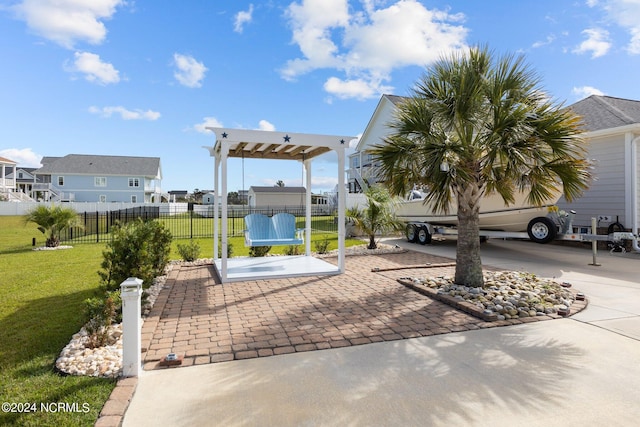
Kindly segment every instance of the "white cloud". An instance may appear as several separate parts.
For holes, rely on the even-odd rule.
[[[108,118],[117,113],[124,120],[145,120],[154,121],[160,118],[161,113],[150,110],[144,111],[140,109],[130,110],[120,106],[110,106],[99,108],[100,107],[91,106],[88,111],[93,114],[98,114],[103,117]]]
[[[41,36],[54,42],[66,48],[72,49],[77,41],[84,41],[93,44],[99,44],[105,39],[107,31],[103,21],[112,17],[117,7],[125,4],[125,0],[93,0],[89,1],[73,0],[24,0],[13,7],[19,19],[24,20],[30,29]]]
[[[354,98],[363,99],[375,97],[384,91],[393,89],[383,84],[390,80],[390,73],[396,68],[413,65],[423,66],[437,59],[444,53],[464,48],[467,30],[461,23],[465,16],[426,7],[416,0],[399,0],[385,8],[375,8],[380,2],[372,0],[364,1],[364,10],[350,13],[348,0],[305,0],[301,3],[292,2],[286,12],[292,29],[293,41],[300,49],[302,57],[289,60],[281,71],[281,76],[289,81],[316,69],[331,68],[344,72],[344,77],[333,76],[327,80],[324,86],[327,91],[339,98]]]
[[[191,128],[185,130],[190,130],[192,129],[198,132],[206,134],[211,134],[211,130],[205,129],[208,127],[223,127],[223,124],[214,117],[205,117],[201,123],[195,125]]]
[[[599,7],[604,10],[608,18],[618,25],[624,28],[629,32],[630,36],[629,42],[627,46],[627,51],[631,54],[640,54],[640,1],[636,0],[603,0],[599,1],[591,0],[586,3],[591,7]]]
[[[577,100],[583,99],[588,97],[592,95],[595,95],[602,96],[606,94],[600,90],[590,86],[583,86],[581,87],[575,87],[572,89],[572,93],[576,96]]]
[[[609,40],[609,32],[603,29],[598,28],[584,29],[581,33],[586,36],[586,40],[581,43],[578,47],[573,50],[574,53],[581,54],[591,52],[591,58],[597,58],[606,54],[611,47],[611,43]]]
[[[234,31],[238,33],[242,33],[245,24],[252,21],[253,8],[254,8],[253,4],[249,4],[249,11],[242,11],[238,12],[235,16]]]
[[[325,91],[341,99],[355,98],[363,100],[374,97],[382,93],[388,93],[393,91],[393,87],[381,85],[381,82],[365,78],[361,79],[343,80],[336,77],[331,77],[325,82],[324,87]]]
[[[72,66],[65,66],[65,70],[72,72],[79,72],[84,74],[86,80],[105,85],[105,84],[118,83],[120,80],[119,71],[114,68],[112,64],[102,61],[99,55],[87,52],[75,52],[74,56],[75,60]]]
[[[258,130],[269,131],[275,131],[276,129],[276,127],[271,123],[266,120],[260,120],[259,122],[259,126]]]
[[[191,56],[174,53],[173,60],[174,58],[174,64],[177,69],[174,73],[174,77],[183,85],[192,88],[201,87],[207,69],[203,63],[199,62]]]
[[[31,148],[17,149],[19,148],[11,148],[7,149],[0,150],[0,157],[7,158],[16,162],[17,166],[26,167],[31,167],[36,168],[41,166],[40,162],[43,156],[33,152]]]
[[[538,48],[542,47],[546,45],[550,45],[552,43],[556,40],[556,36],[552,34],[548,35],[544,41],[539,41],[535,42],[532,44],[532,48]]]

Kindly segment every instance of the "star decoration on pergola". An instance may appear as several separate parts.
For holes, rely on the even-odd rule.
[[[285,142],[290,142],[291,137],[288,134],[283,137],[283,138]]]
[[[225,132],[223,132],[222,135],[223,138],[227,138],[228,136],[229,135]]]

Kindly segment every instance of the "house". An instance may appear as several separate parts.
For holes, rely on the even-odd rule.
[[[9,175],[15,172],[16,167],[17,163],[9,159],[0,156],[0,193],[3,197],[3,199],[9,197],[8,193],[11,193],[15,191],[16,187],[15,179],[13,177],[9,177]]]
[[[248,191],[249,207],[301,207],[305,205],[305,201],[306,189],[303,187],[251,186]]]
[[[575,210],[574,227],[590,227],[592,218],[597,218],[599,227],[607,227],[618,222],[628,229],[638,230],[639,225],[638,212],[640,208],[640,150],[638,146],[640,139],[640,101],[594,95],[568,106],[583,118],[585,132],[583,136],[588,150],[587,158],[595,160],[594,175],[595,179],[588,190],[581,197],[570,204],[562,197],[558,202],[558,207],[564,211]],[[382,143],[384,139],[391,131],[388,126],[398,105],[406,98],[392,95],[383,95],[380,100],[353,154],[349,156],[348,183],[349,193],[361,193],[366,184],[376,182],[375,169],[376,165],[367,150],[371,147]]]
[[[169,201],[172,202],[183,202],[187,200],[188,196],[188,191],[186,190],[171,190],[168,192],[169,196]]]
[[[215,204],[215,193],[213,192],[208,192],[202,196],[202,204],[208,205],[212,205]]]
[[[347,183],[349,193],[361,193],[370,184],[376,182],[375,171],[376,164],[374,164],[371,154],[366,149],[382,143],[384,138],[390,134],[390,130],[387,125],[393,119],[393,115],[398,105],[406,98],[399,96],[385,94],[382,96],[357,145],[354,153],[349,156],[347,172]]]
[[[39,193],[39,198],[49,201],[106,202],[155,203],[162,201],[161,183],[162,175],[159,157],[150,157],[111,156],[71,154],[63,157],[44,157],[41,161],[43,166],[33,172],[37,178],[39,182],[34,184],[33,191]]]
[[[588,152],[587,158],[594,160],[594,180],[588,190],[578,199],[570,203],[561,198],[558,203],[558,207],[566,211],[573,210],[577,212],[574,222],[575,226],[590,226],[592,217],[597,218],[599,227],[607,227],[617,221],[627,229],[638,230],[638,213],[640,206],[640,177],[638,173],[640,166],[640,150],[638,146],[640,139],[640,101],[604,96],[593,95],[569,106],[574,112],[582,116]]]

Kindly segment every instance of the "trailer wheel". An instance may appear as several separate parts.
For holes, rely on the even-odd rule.
[[[417,233],[416,226],[412,224],[408,224],[405,231],[406,235],[407,241],[411,243],[415,243],[417,239]]]
[[[534,242],[543,244],[551,241],[556,238],[557,232],[557,228],[554,222],[550,219],[546,217],[538,217],[531,220],[528,225],[527,230],[528,235],[530,239]]]
[[[417,241],[422,245],[428,244],[431,243],[432,238],[431,234],[428,229],[427,226],[421,226],[418,228],[417,235]]]

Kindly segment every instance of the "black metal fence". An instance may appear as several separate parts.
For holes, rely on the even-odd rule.
[[[140,218],[145,221],[150,220],[156,220],[164,224],[170,231],[174,239],[188,239],[213,237],[214,221],[214,214],[213,207],[194,206],[190,205],[186,211],[180,212],[161,212],[158,207],[141,207],[122,210],[101,212],[87,212],[79,214],[79,220],[83,227],[65,230],[60,237],[62,242],[93,242],[97,243],[110,241],[112,237],[112,231],[117,224],[125,224]],[[259,213],[269,216],[282,212],[292,213],[297,219],[296,223],[299,228],[305,228],[305,208],[284,206],[251,208],[246,206],[230,206],[228,210],[228,236],[241,236],[245,232],[244,217],[252,213]],[[326,208],[312,208],[312,231],[327,232],[337,232],[337,216],[326,209]],[[219,216],[218,222],[221,228],[221,212],[218,212]]]

